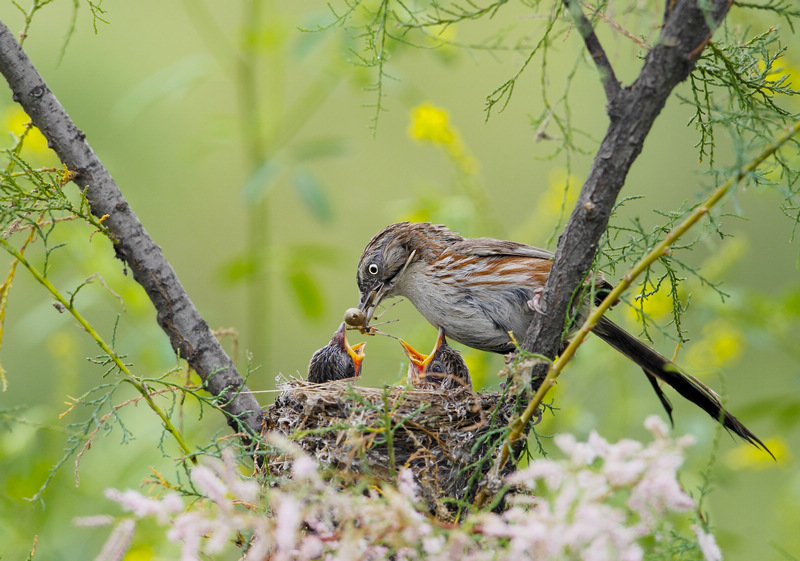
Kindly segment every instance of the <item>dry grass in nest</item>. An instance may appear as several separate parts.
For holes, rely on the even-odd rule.
[[[453,501],[468,501],[473,498],[478,481],[483,477],[496,453],[491,447],[492,436],[506,429],[514,406],[503,402],[499,393],[475,393],[469,388],[446,391],[398,387],[376,388],[355,386],[353,379],[316,384],[301,380],[287,382],[275,402],[265,412],[265,426],[267,430],[277,431],[293,439],[310,455],[346,474],[366,474],[383,479],[391,479],[398,469],[408,466],[412,469],[430,510],[441,519],[451,519],[455,510]],[[278,458],[267,458],[272,472],[284,470],[287,463]],[[483,458],[481,466],[474,464]]]

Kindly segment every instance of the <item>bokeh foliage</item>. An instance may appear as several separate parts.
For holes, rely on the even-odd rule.
[[[230,349],[253,389],[271,390],[278,372],[303,375],[310,353],[327,341],[346,308],[355,304],[354,266],[370,235],[391,221],[404,219],[440,221],[467,235],[489,235],[552,247],[605,127],[602,90],[581,42],[556,2],[431,4],[382,1],[292,4],[247,0],[228,10],[209,2],[106,3],[36,2],[19,10],[9,1],[0,12],[7,25],[26,34],[25,47],[112,173],[213,328],[228,328]],[[721,436],[703,416],[677,403],[678,428],[698,435],[700,443],[685,472],[687,489],[711,485],[703,503],[726,554],[742,558],[798,551],[798,418],[800,290],[797,273],[797,146],[749,177],[743,187],[613,314],[714,386],[780,457],[774,464]],[[1,395],[0,471],[5,475],[0,512],[0,553],[22,559],[38,534],[38,558],[93,557],[106,535],[70,526],[72,516],[108,511],[102,489],[139,485],[150,467],[164,480],[184,477],[179,451],[129,385],[121,383],[93,342],[18,264],[12,283],[4,284],[2,362],[8,387]],[[600,267],[617,275],[675,224],[702,195],[726,178],[799,113],[800,61],[791,3],[768,1],[737,6],[659,121],[633,171],[601,255]],[[145,296],[115,261],[110,243],[38,133],[8,96],[5,107],[4,234],[17,248],[35,231],[25,255],[83,314],[141,378],[165,388],[197,384],[172,355]],[[547,416],[540,432],[587,432],[597,426],[607,435],[637,435],[644,413],[659,408],[633,367],[590,341],[559,384],[556,416]],[[597,3],[585,6],[624,83],[636,76],[642,54],[657,37],[660,3]],[[221,415],[171,390],[158,398],[193,449],[215,450],[228,436]],[[404,373],[399,346],[370,339],[364,383],[391,384]],[[436,334],[405,302],[386,314],[401,320],[393,331],[424,349]],[[484,388],[498,385],[499,359],[466,350],[473,377]],[[130,558],[161,556],[157,533],[138,535]],[[79,452],[81,485],[74,488],[71,466]],[[27,503],[48,480],[42,501]],[[68,460],[50,481],[51,467]]]

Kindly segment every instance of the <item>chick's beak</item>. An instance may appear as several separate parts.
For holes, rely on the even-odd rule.
[[[365,342],[361,342],[356,344],[351,347],[348,345],[346,349],[348,353],[354,361],[355,367],[356,376],[360,375],[361,364],[365,356],[364,352]]]
[[[444,329],[440,327],[438,333],[434,348],[433,349],[430,356],[433,357],[437,353],[440,348],[445,342],[445,334]]]
[[[352,359],[355,365],[356,375],[358,376],[360,372],[361,364],[365,355],[364,348],[366,344],[364,341],[351,346],[346,339],[346,324],[343,322],[333,336],[331,344],[337,345],[345,349],[345,350]]]
[[[429,357],[421,353],[415,349],[409,344],[400,338],[399,341],[409,359],[409,377],[411,380],[413,385],[417,385],[423,380],[425,375],[424,373],[428,363]]]
[[[429,357],[421,353],[415,349],[409,344],[400,338],[399,342],[403,347],[405,353],[408,357],[411,363],[417,372],[423,371],[423,365],[427,363],[425,362]]]
[[[439,339],[437,339],[437,343],[432,352],[428,355],[419,352],[406,342],[402,340],[399,340],[404,350],[410,361],[409,367],[413,372],[414,377],[418,381],[424,380],[429,365],[436,353],[441,343]]]

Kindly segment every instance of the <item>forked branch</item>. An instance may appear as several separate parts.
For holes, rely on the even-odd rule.
[[[621,86],[616,76],[609,60],[593,28],[591,23],[582,11],[579,0],[563,0],[565,5],[574,21],[577,28],[583,39],[588,52],[594,61],[597,67],[609,105],[613,104],[616,100],[621,90]]]
[[[522,349],[552,358],[561,349],[563,328],[572,297],[592,265],[594,256],[628,172],[639,154],[653,124],[674,88],[689,75],[715,28],[722,22],[730,5],[730,0],[711,0],[702,7],[694,0],[674,0],[656,44],[648,53],[639,76],[630,86],[620,89],[609,107],[610,124],[565,230],[560,238],[553,266],[541,301],[548,314],[535,314],[522,343]],[[545,368],[536,372],[539,381],[547,372]]]

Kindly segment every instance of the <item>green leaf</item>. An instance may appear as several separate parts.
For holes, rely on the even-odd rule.
[[[800,316],[800,290],[792,287],[783,298],[783,304],[777,307],[791,317],[795,317]]]
[[[299,162],[320,158],[338,156],[344,154],[346,150],[344,142],[338,138],[318,138],[306,141],[294,147],[292,154],[295,160]]]
[[[222,281],[229,284],[234,284],[252,278],[258,268],[257,260],[252,256],[243,254],[234,257],[223,263],[219,270],[219,275]]]
[[[271,190],[277,182],[277,180],[284,168],[284,164],[280,161],[273,159],[267,159],[253,172],[242,187],[242,195],[246,203],[254,204],[260,202]]]
[[[310,264],[337,267],[342,261],[344,254],[338,247],[331,245],[319,243],[301,243],[288,246],[293,265],[299,263],[302,268]]]
[[[208,79],[214,64],[213,58],[208,55],[198,55],[188,56],[155,72],[140,82],[135,86],[114,105],[113,114],[125,123],[130,123],[146,110],[165,100],[171,103],[180,103],[202,82]]]
[[[300,169],[294,175],[293,182],[296,191],[301,199],[316,218],[324,222],[331,220],[333,215],[329,200],[321,184],[316,177],[306,170]]]
[[[324,304],[322,294],[312,276],[305,270],[300,269],[289,274],[288,279],[291,288],[296,301],[305,316],[311,319],[320,319],[323,313]]]

